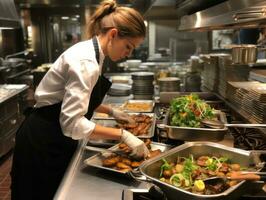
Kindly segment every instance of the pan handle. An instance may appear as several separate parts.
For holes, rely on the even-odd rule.
[[[142,175],[140,171],[138,170],[132,170],[127,173],[134,179],[138,181],[142,181],[150,183],[152,183],[152,180],[148,179],[146,176]]]

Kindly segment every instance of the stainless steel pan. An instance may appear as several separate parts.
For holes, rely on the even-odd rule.
[[[168,125],[170,120],[169,117],[169,113],[167,113],[165,120],[164,118],[163,124],[159,124],[157,125],[159,129],[161,129],[165,130],[167,137],[168,138],[176,140],[191,141],[219,141],[223,140],[225,135],[227,132],[228,128],[224,126],[225,127],[219,128],[201,128],[181,127]],[[222,112],[218,112],[218,117],[221,122],[225,124],[227,122],[225,114]]]
[[[233,45],[232,48],[232,62],[235,64],[251,64],[256,63],[257,57],[258,50],[259,51],[265,51],[265,48],[260,47],[255,45],[247,44],[245,45]]]
[[[111,171],[117,174],[121,174],[128,175],[128,172],[123,172],[116,169],[110,168],[103,166],[102,162],[104,158],[105,158],[111,155],[113,153],[110,151],[115,151],[119,150],[119,145],[117,144],[107,150],[109,152],[102,152],[95,155],[91,157],[84,160],[84,164],[90,166],[101,169],[107,171]],[[164,152],[170,149],[171,147],[172,146],[161,143],[152,142],[151,145],[151,150],[154,150],[159,149],[163,152]],[[87,147],[84,148],[88,149],[92,149],[92,147],[87,148]]]
[[[183,157],[188,157],[191,153],[194,157],[198,157],[203,155],[224,156],[230,158],[234,163],[238,163],[244,167],[252,167],[256,171],[260,171],[264,165],[261,161],[258,156],[261,153],[266,153],[266,152],[251,152],[235,148],[231,148],[220,144],[209,142],[190,142],[172,149],[162,154],[155,158],[148,160],[141,164],[139,168],[140,174],[138,173],[131,172],[131,176],[138,180],[143,181],[151,182],[160,187],[164,192],[169,200],[182,199],[198,200],[203,199],[219,200],[228,199],[238,199],[244,192],[249,186],[249,182],[245,181],[240,181],[237,185],[233,186],[221,193],[213,195],[204,195],[192,193],[190,192],[166,183],[159,180],[160,168],[163,163],[163,158],[170,162],[172,161],[174,162],[178,156]],[[257,168],[253,167],[256,166]]]

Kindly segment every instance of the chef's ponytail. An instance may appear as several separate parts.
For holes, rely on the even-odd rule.
[[[145,37],[146,33],[146,29],[143,18],[139,12],[132,8],[126,7],[121,7],[117,5],[115,0],[104,0],[96,10],[90,19],[88,33],[89,38],[90,38],[101,33],[103,34],[107,32],[111,28],[118,28],[118,35],[121,37]]]

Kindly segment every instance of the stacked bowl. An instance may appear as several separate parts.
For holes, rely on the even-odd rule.
[[[159,87],[160,92],[173,92],[180,91],[180,79],[175,77],[163,77],[165,78],[160,78],[158,79]]]
[[[153,99],[154,89],[154,84],[153,86],[154,78],[154,73],[150,72],[135,72],[134,74],[133,72],[131,76],[133,81],[132,88],[132,92],[135,100],[136,99],[141,99],[146,100]]]

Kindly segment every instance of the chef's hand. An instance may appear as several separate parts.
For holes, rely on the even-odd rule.
[[[111,117],[112,115],[116,120],[121,121],[132,124],[135,123],[134,119],[128,114],[122,111],[116,109],[112,109],[111,114],[110,112]]]
[[[122,142],[128,145],[132,150],[131,156],[139,158],[145,158],[149,156],[149,151],[144,142],[135,136],[131,133],[125,130],[122,130],[121,141]]]

